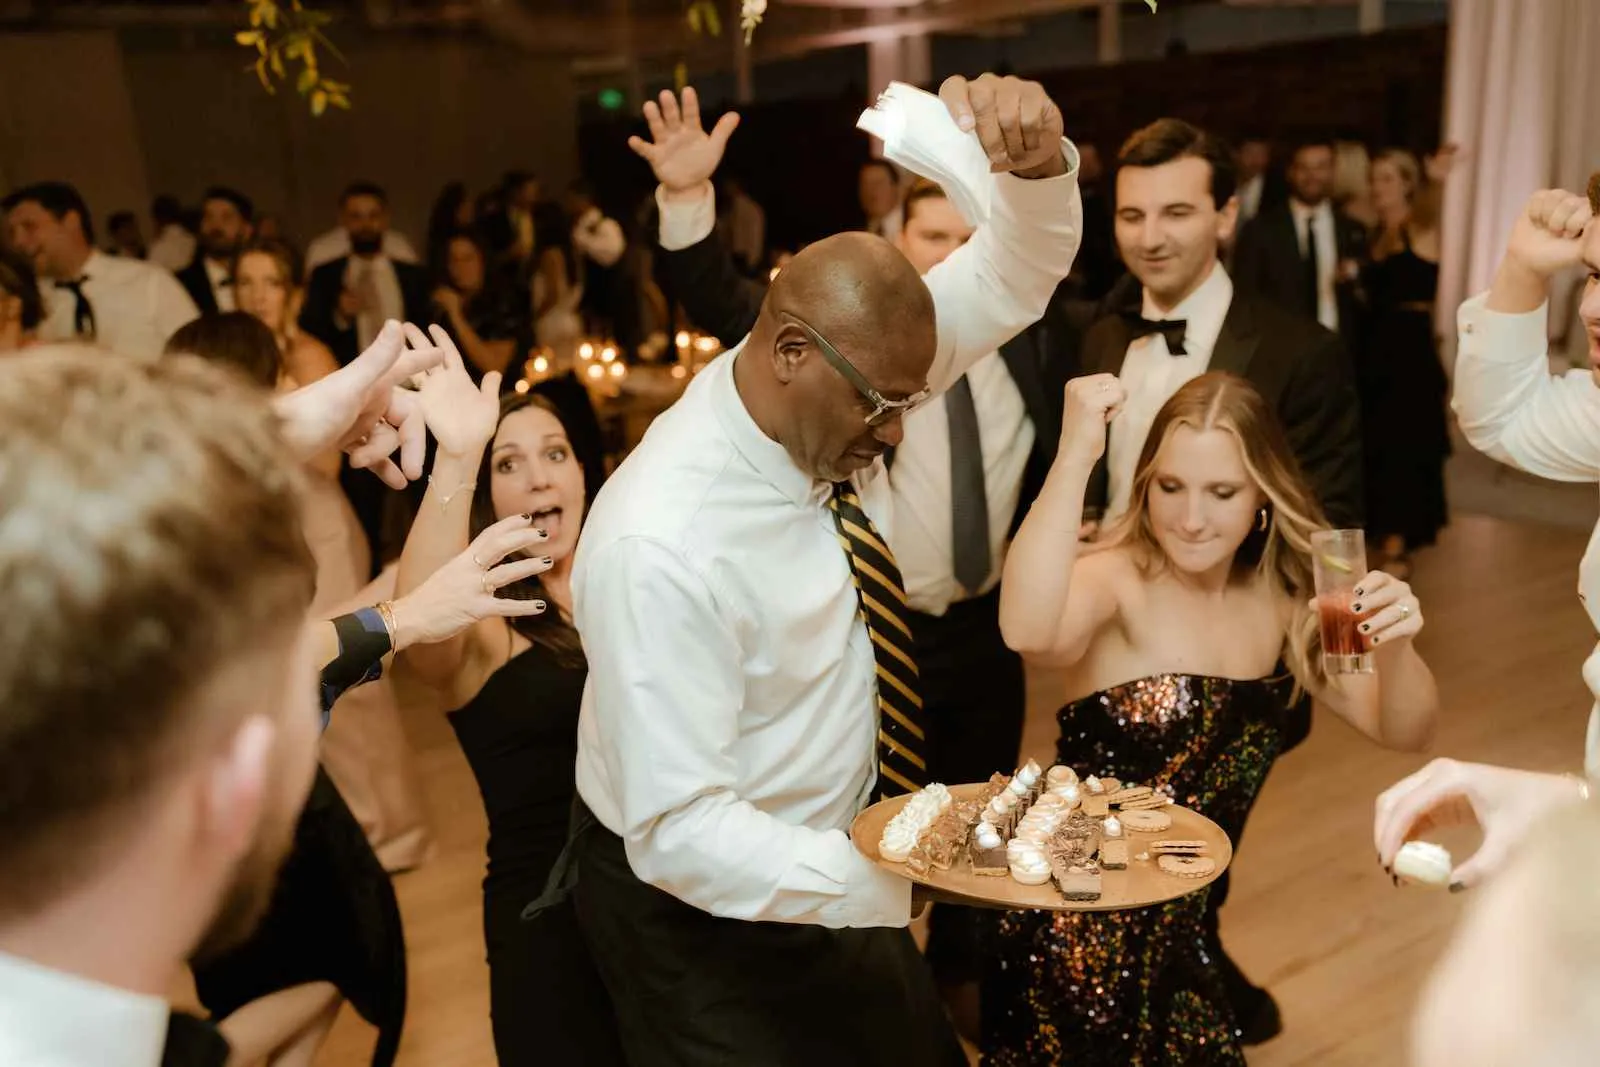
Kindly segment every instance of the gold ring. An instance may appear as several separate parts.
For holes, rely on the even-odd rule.
[[[475,565],[482,570],[487,570],[487,566],[478,559],[476,553],[472,553],[471,558]]]
[[[491,596],[495,594],[495,588],[489,575],[485,573],[482,579],[482,587],[484,592]]]
[[[1408,618],[1411,613],[1411,609],[1409,605],[1401,604],[1400,607],[1402,618]]]

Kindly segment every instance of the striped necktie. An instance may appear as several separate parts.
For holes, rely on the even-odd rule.
[[[919,682],[902,576],[888,548],[865,513],[852,486],[836,482],[830,504],[839,538],[847,555],[858,594],[860,611],[873,643],[879,711],[878,746],[878,774],[874,799],[918,790],[929,780],[924,755],[926,749]]]

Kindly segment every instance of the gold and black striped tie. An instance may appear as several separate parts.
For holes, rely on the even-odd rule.
[[[858,593],[860,611],[874,646],[879,710],[878,745],[878,776],[875,798],[915,791],[927,783],[922,706],[912,633],[906,620],[908,610],[902,576],[888,548],[865,513],[850,483],[836,483],[830,504],[839,538],[847,554]]]

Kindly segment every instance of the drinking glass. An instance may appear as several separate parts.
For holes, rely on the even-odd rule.
[[[1368,573],[1363,530],[1322,530],[1311,535],[1311,544],[1313,555],[1315,592],[1319,613],[1325,670],[1330,674],[1368,674],[1374,672],[1374,658],[1365,639],[1358,629],[1360,620],[1352,609],[1356,584]]]

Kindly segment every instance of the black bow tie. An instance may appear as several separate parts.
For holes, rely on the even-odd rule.
[[[1185,344],[1187,321],[1183,320],[1150,320],[1135,312],[1124,314],[1131,333],[1130,342],[1155,334],[1160,334],[1166,341],[1169,351],[1175,356],[1187,355]]]

